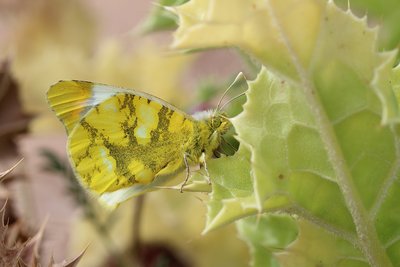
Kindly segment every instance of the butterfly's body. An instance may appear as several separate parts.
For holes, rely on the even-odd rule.
[[[222,136],[230,127],[230,123],[226,118],[215,112],[204,112],[190,116],[158,98],[140,92],[80,81],[61,81],[50,88],[48,95],[49,103],[61,121],[65,124],[68,135],[68,148],[70,160],[77,176],[86,187],[99,194],[115,191],[138,184],[147,184],[151,182],[158,176],[171,174],[183,168],[189,164],[197,164],[212,156],[214,152],[220,145]]]

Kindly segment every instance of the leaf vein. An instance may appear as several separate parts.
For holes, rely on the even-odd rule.
[[[396,133],[396,130],[394,126],[391,126],[390,128],[392,132],[395,139],[396,149],[395,148],[396,154],[396,159],[398,159],[394,162],[390,172],[389,171],[389,175],[385,178],[381,188],[379,191],[370,211],[369,216],[370,220],[373,221],[375,220],[379,210],[388,195],[388,192],[391,187],[396,180],[399,174],[400,170],[400,141]]]

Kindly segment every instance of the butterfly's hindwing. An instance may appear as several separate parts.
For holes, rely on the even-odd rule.
[[[183,163],[183,147],[189,136],[193,135],[195,122],[187,115],[172,109],[155,100],[132,94],[122,93],[116,93],[91,108],[79,121],[69,135],[68,144],[71,162],[83,183],[91,189],[99,193],[109,192],[138,183],[146,184],[152,181],[157,174],[166,174],[176,171]]]

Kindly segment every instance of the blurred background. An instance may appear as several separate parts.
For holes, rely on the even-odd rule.
[[[50,110],[44,95],[50,86],[60,80],[86,80],[130,88],[153,94],[190,113],[201,109],[213,107],[225,88],[233,81],[237,73],[244,71],[251,79],[254,66],[234,49],[185,54],[167,50],[171,43],[174,24],[168,17],[163,17],[161,9],[151,1],[61,0],[0,0],[0,171],[7,170],[19,160],[24,159],[0,184],[0,207],[3,207],[4,220],[8,227],[6,235],[0,235],[0,253],[4,262],[13,263],[22,259],[29,266],[35,266],[36,261],[47,267],[53,256],[55,262],[70,261],[77,257],[86,249],[78,266],[248,266],[248,252],[244,243],[236,237],[236,230],[232,225],[206,235],[201,235],[206,219],[206,194],[161,190],[130,200],[111,213],[103,211],[94,200],[86,196],[70,172],[65,146],[66,135],[63,127]]]

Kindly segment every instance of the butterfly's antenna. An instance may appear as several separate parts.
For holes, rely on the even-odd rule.
[[[245,95],[246,92],[244,92],[234,97],[222,105],[219,110],[221,110],[228,104],[244,95]]]
[[[221,104],[223,99],[226,95],[227,93],[232,87],[234,83],[232,83],[224,92],[222,96],[221,96],[217,105],[216,111],[217,109],[218,111]]]
[[[224,92],[219,101],[215,110],[216,111],[223,110],[220,107],[220,106],[222,102],[222,101],[230,89],[237,83],[241,80],[245,79],[244,73],[240,72],[235,79],[231,84]]]

